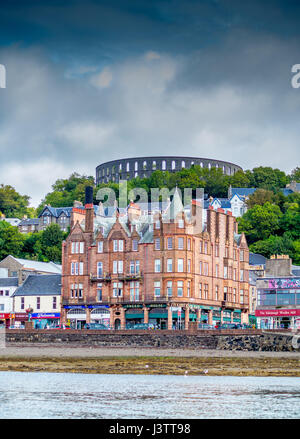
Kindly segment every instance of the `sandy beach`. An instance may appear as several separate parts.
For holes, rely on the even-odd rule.
[[[104,347],[69,345],[55,346],[40,344],[25,344],[9,343],[6,348],[0,349],[0,370],[37,371],[52,372],[128,374],[172,374],[176,375],[186,373],[193,375],[200,375],[263,376],[300,376],[300,352],[265,352],[243,351],[176,349],[152,348]]]

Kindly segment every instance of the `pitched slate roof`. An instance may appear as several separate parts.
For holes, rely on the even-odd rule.
[[[61,275],[51,274],[53,275],[29,275],[21,286],[17,288],[13,295],[14,296],[28,296],[35,295],[39,296],[52,295],[61,295]]]
[[[16,277],[7,277],[5,278],[0,278],[0,287],[5,287],[18,286],[18,278]]]
[[[45,206],[43,210],[38,217],[39,218],[42,216],[44,216],[45,211],[48,209],[52,216],[56,217],[57,218],[63,213],[67,216],[65,217],[70,217],[73,207],[59,207]],[[97,214],[99,206],[98,205],[94,205],[94,210],[96,215]],[[86,207],[82,206],[78,206],[77,209],[82,209],[84,212],[85,208]]]
[[[249,252],[249,265],[265,265],[266,261],[267,258],[262,255]]]
[[[10,256],[20,264],[26,269],[31,269],[37,271],[46,272],[56,274],[60,274],[62,269],[61,265],[53,263],[54,262],[43,262],[24,259],[18,258],[16,258],[10,255]]]
[[[238,196],[246,197],[254,193],[257,189],[258,188],[231,188],[232,196],[235,194],[240,195]]]
[[[37,225],[39,225],[39,219],[37,218],[30,218],[26,219],[22,219],[19,224],[19,226]]]
[[[229,209],[231,208],[231,204],[229,199],[227,198],[215,198],[211,204],[215,204],[214,203],[219,201],[220,207],[223,208]]]

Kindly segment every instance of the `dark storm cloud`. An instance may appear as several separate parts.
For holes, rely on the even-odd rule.
[[[0,91],[0,170],[3,182],[15,185],[19,191],[32,195],[35,205],[56,179],[77,171],[92,175],[99,162],[127,156],[158,154],[182,154],[208,156],[238,163],[247,169],[260,164],[273,166],[289,171],[298,164],[300,92],[291,87],[291,65],[300,62],[300,3],[291,1],[250,2],[230,1],[106,1],[13,1],[2,9],[0,19],[0,62],[7,68],[7,88]]]

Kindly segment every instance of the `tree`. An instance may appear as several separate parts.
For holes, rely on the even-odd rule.
[[[251,187],[261,188],[277,192],[280,188],[284,188],[288,182],[288,178],[284,172],[278,169],[274,169],[270,167],[265,167],[259,166],[261,167],[253,168],[252,172],[246,171],[246,173],[249,178]]]
[[[246,188],[251,187],[250,185],[250,181],[249,177],[244,171],[240,170],[239,170],[232,176],[231,176],[229,180],[232,187],[241,187]]]
[[[290,177],[291,181],[295,181],[299,183],[300,183],[300,168],[298,165],[296,168],[292,170],[291,175]]]
[[[287,209],[286,211],[283,215],[280,222],[281,227],[284,231],[288,233],[290,237],[296,239],[300,239],[300,204],[296,203],[289,203],[287,208],[286,204]]]
[[[25,239],[23,235],[19,232],[17,227],[12,226],[8,223],[4,221],[0,221],[0,261],[9,255],[16,257],[20,257],[21,255],[24,242]]]
[[[265,240],[271,235],[275,234],[280,231],[280,221],[282,214],[279,207],[268,202],[263,205],[264,206],[256,205],[247,211],[242,217],[238,219],[239,225],[239,231],[245,233],[247,239],[251,244],[258,240]]]
[[[251,194],[246,202],[248,208],[252,208],[256,205],[263,205],[267,202],[272,202],[274,195],[275,194],[271,191],[263,189],[258,189],[252,194]]]
[[[58,224],[51,224],[41,233],[40,242],[40,247],[42,256],[47,260],[60,263],[61,261],[62,242],[65,237],[65,235],[61,230]]]
[[[261,254],[269,259],[271,255],[276,254],[288,254],[292,258],[294,257],[295,251],[293,240],[286,235],[282,236],[277,236],[271,235],[268,239],[264,240],[260,240],[251,245],[250,246],[250,251]]]
[[[29,200],[31,198],[26,195],[20,195],[13,187],[9,185],[5,185],[1,184],[0,187],[0,211],[8,218],[14,217],[21,218],[28,213]]]
[[[53,191],[48,193],[44,199],[41,202],[37,210],[39,215],[44,208],[45,204],[49,204],[53,207],[63,207],[72,206],[75,200],[79,201],[84,203],[85,199],[85,186],[95,186],[94,179],[92,176],[81,175],[77,173],[73,173],[69,178],[65,179],[58,179],[52,186]]]

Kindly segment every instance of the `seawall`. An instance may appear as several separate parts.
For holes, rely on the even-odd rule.
[[[249,351],[277,351],[275,352],[300,351],[300,334],[296,335],[288,331],[277,333],[270,331],[255,330],[237,331],[204,331],[129,331],[92,331],[84,330],[80,331],[74,330],[19,330],[6,330],[6,342],[9,346],[10,343],[57,345],[95,346],[116,347],[129,347],[140,348],[144,347],[165,348],[198,349],[238,350]]]

